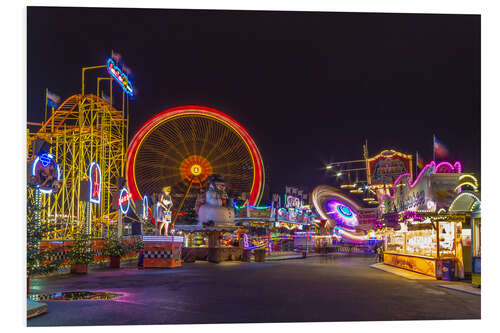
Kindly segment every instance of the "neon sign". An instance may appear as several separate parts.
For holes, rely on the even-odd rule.
[[[130,200],[132,196],[126,188],[123,188],[120,192],[120,194],[118,198],[118,204],[122,213],[126,215],[130,207]]]
[[[59,165],[55,163],[53,155],[48,153],[44,153],[38,156],[37,156],[33,163],[32,168],[32,180],[40,190],[42,193],[47,194],[56,193],[60,187],[61,173]]]
[[[109,58],[107,63],[107,67],[108,71],[111,75],[121,86],[124,91],[128,94],[132,96],[134,95],[134,91],[132,85],[132,84],[125,73],[118,67],[112,58]]]
[[[89,201],[92,203],[98,204],[100,203],[101,191],[102,180],[100,167],[96,162],[92,162],[89,169]]]

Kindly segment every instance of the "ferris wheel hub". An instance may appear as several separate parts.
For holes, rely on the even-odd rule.
[[[197,155],[191,155],[183,160],[180,165],[179,169],[181,178],[188,182],[201,183],[205,182],[208,176],[212,173],[212,169],[211,165],[207,159],[201,156]]]

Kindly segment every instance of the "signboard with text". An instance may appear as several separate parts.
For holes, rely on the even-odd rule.
[[[366,160],[368,175],[368,179],[371,185],[393,184],[399,175],[406,173],[412,173],[412,156],[403,154],[392,150],[384,150],[378,155],[372,158]]]

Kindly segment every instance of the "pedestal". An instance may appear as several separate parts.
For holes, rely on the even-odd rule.
[[[219,263],[221,260],[221,249],[219,248],[208,248],[208,261],[214,263]]]
[[[182,253],[183,237],[177,236],[143,236],[144,248],[143,268],[174,268],[182,266]]]

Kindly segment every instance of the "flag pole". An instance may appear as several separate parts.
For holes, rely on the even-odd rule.
[[[436,161],[435,156],[435,134],[433,134],[433,161]]]
[[[44,122],[48,121],[47,120],[47,100],[48,88],[46,88],[45,101],[45,115]]]
[[[416,156],[415,171],[415,178],[418,174],[418,166],[419,160],[418,155],[418,151],[416,151]]]

